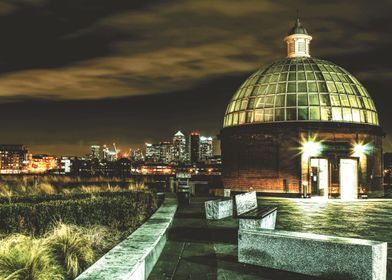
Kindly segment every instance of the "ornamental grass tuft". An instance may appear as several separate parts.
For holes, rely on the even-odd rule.
[[[39,240],[19,234],[14,234],[0,241],[0,279],[9,280],[60,280],[64,279],[61,266],[55,261],[53,259],[51,253],[41,240]]]

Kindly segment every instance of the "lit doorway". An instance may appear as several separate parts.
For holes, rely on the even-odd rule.
[[[328,198],[329,175],[328,168],[328,159],[322,158],[311,158],[310,163],[311,172],[310,174],[312,193],[313,196],[319,196],[323,197]]]
[[[358,163],[356,159],[340,159],[340,191],[341,199],[348,200],[357,199],[358,197]]]

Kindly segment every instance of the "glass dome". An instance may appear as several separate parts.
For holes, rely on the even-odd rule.
[[[373,102],[367,91],[358,80],[344,69],[328,61],[309,57],[298,57],[296,58],[287,58],[273,63],[267,67],[256,72],[245,81],[233,96],[227,108],[224,119],[224,127],[261,123],[282,122],[336,122],[357,123],[373,125],[379,125],[377,112]]]

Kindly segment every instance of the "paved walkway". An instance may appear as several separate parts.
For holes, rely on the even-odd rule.
[[[308,280],[316,278],[306,276],[237,263],[237,244],[238,220],[229,218],[218,221],[206,221],[204,211],[204,201],[211,198],[200,198],[198,197],[191,200],[191,205],[179,208],[175,217],[168,241],[157,263],[149,277],[150,280],[175,279],[232,279],[293,280]]]

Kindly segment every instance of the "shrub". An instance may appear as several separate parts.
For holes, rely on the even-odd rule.
[[[54,200],[42,201],[43,198],[39,196],[36,197],[22,198],[18,201],[29,201],[0,204],[0,230],[4,233],[28,233],[36,235],[42,234],[52,227],[55,222],[60,220],[66,223],[88,226],[95,225],[103,225],[116,228],[120,230],[133,229],[140,225],[148,216],[154,212],[157,207],[157,197],[151,192],[110,192],[106,193],[70,195],[68,200],[66,195],[55,196]]]
[[[13,235],[0,241],[0,278],[10,280],[59,280],[64,279],[61,268],[53,259],[46,246],[43,246],[42,240],[36,240],[32,238],[21,235]]]

